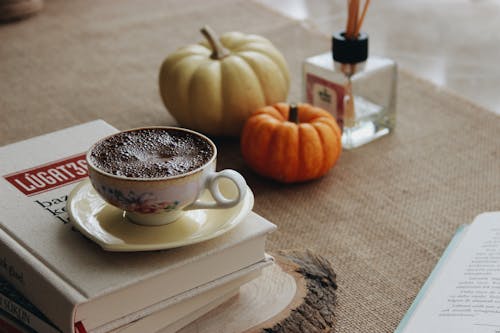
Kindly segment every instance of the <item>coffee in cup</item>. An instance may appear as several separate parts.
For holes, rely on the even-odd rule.
[[[208,162],[214,154],[213,146],[207,140],[196,134],[180,129],[146,128],[139,130],[122,132],[103,140],[93,147],[90,157],[92,164],[99,169],[114,175],[135,178],[162,178],[184,174],[199,168]]]
[[[204,135],[190,130],[173,127],[147,127],[120,132],[100,140],[91,147],[87,154],[87,160],[89,167],[89,176],[96,191],[110,204],[124,210],[127,217],[136,223],[146,225],[160,225],[175,221],[186,210],[204,208],[227,208],[238,204],[243,198],[246,192],[246,183],[241,175],[233,170],[215,171],[217,150],[213,142]],[[217,187],[219,178],[229,178],[238,188],[238,197],[231,199],[224,197]],[[215,202],[201,202],[197,200],[204,189],[209,189]]]

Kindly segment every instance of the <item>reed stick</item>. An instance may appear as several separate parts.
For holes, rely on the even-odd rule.
[[[368,7],[370,3],[370,0],[365,0],[361,15],[359,15],[360,9],[360,0],[347,0],[348,16],[345,33],[345,38],[348,39],[354,40],[358,38],[361,27],[365,18]],[[356,126],[356,113],[354,100],[354,96],[352,92],[352,84],[351,77],[356,71],[356,64],[342,64],[341,70],[347,77],[347,82],[345,87],[344,106],[344,127],[348,128]]]
[[[370,3],[370,0],[365,0],[362,11],[360,16],[359,14],[360,10],[360,0],[347,0],[348,14],[348,18],[345,31],[345,37],[349,39],[357,39],[363,23],[368,7]]]

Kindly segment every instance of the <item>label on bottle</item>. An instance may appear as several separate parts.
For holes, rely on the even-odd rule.
[[[306,102],[313,105],[324,109],[331,113],[336,118],[337,122],[342,129],[343,126],[344,102],[345,91],[345,87],[340,84],[332,82],[309,73],[306,76]]]

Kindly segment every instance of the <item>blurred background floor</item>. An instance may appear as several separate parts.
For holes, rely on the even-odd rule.
[[[403,68],[438,85],[443,86],[484,107],[500,115],[500,19],[500,0],[415,0],[409,1],[387,0],[373,0],[370,5],[362,30],[370,34],[370,54],[393,58]],[[300,20],[311,28],[317,30],[326,35],[344,29],[347,19],[347,0],[255,0],[260,3],[294,19]],[[325,51],[330,47],[326,44]]]

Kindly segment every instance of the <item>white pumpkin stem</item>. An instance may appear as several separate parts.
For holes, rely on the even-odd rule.
[[[220,41],[216,33],[207,25],[200,30],[209,43],[213,51],[211,55],[211,58],[217,60],[224,58],[230,55],[230,54],[229,50],[224,47]]]

